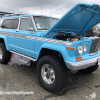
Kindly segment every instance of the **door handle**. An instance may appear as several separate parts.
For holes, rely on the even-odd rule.
[[[21,31],[17,31],[15,32],[19,32]]]
[[[30,32],[33,34],[34,32],[35,31]]]

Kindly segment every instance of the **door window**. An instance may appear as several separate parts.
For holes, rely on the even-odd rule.
[[[28,27],[32,27],[33,29],[33,24],[31,18],[21,18],[20,25],[19,29],[21,30],[25,30],[26,31]]]

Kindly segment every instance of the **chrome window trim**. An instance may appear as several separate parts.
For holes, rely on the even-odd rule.
[[[34,26],[35,31],[37,31],[36,25],[33,17],[35,16],[31,16],[32,21]]]
[[[17,30],[19,30],[20,22],[21,18],[19,18],[19,22]]]

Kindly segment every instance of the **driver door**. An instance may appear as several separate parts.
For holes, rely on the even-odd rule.
[[[34,57],[34,39],[32,37],[35,37],[35,33],[33,23],[31,17],[22,17],[24,18],[20,18],[20,22],[19,29],[18,31],[17,29],[15,34],[19,35],[19,37],[14,37],[12,43],[13,47],[11,48],[15,51],[18,52],[27,56],[35,58]],[[32,29],[33,27],[33,31],[31,30],[27,30],[28,26],[29,27]],[[29,36],[32,38],[27,38],[27,36]]]

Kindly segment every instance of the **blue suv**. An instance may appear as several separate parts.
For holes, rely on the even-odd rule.
[[[56,92],[62,89],[66,84],[68,80],[68,74],[70,71],[75,72],[79,72],[77,71],[87,74],[89,74],[97,70],[98,67],[100,63],[100,41],[99,37],[86,37],[86,32],[92,28],[92,27],[100,22],[100,6],[95,4],[88,4],[80,3],[76,5],[67,13],[60,19],[55,18],[46,16],[32,15],[22,15],[18,14],[14,15],[7,15],[1,18],[0,39],[0,63],[4,64],[9,62],[9,61],[11,57],[11,53],[14,53],[31,60],[37,63],[37,72],[38,78],[42,86],[47,90],[51,92]]]

